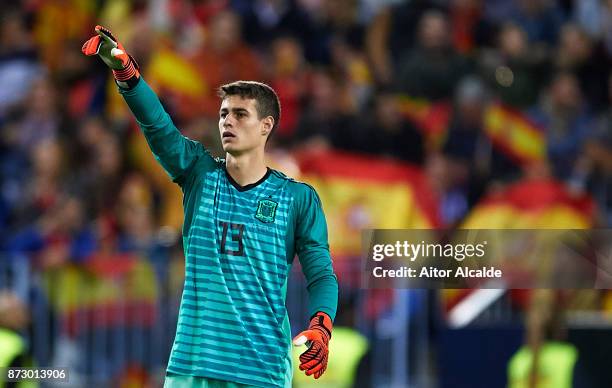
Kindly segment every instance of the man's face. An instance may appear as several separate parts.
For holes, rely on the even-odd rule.
[[[256,100],[241,97],[237,95],[228,96],[223,100],[220,108],[219,123],[219,127],[221,142],[224,151],[233,155],[239,155],[257,148],[265,146],[267,136],[272,128],[273,120],[271,117],[259,118],[256,108]]]

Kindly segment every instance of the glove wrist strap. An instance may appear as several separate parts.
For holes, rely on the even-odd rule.
[[[140,77],[139,73],[138,68],[135,61],[130,57],[128,64],[125,68],[119,70],[113,69],[112,71],[113,75],[116,80],[118,85],[123,88],[133,88],[137,84]]]
[[[321,312],[317,312],[311,319],[309,327],[311,329],[319,330],[326,335],[328,340],[331,338],[332,324],[331,318],[325,313]]]

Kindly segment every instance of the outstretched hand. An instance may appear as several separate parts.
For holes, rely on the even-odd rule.
[[[113,35],[110,30],[98,24],[95,28],[96,35],[87,40],[82,47],[82,52],[88,56],[98,55],[104,62],[107,66],[113,70],[113,74],[118,83],[122,87],[131,87],[136,84],[140,76],[138,65],[135,61],[125,50],[123,46]]]
[[[129,65],[130,58],[123,47],[112,34],[110,30],[102,26],[98,25],[95,28],[96,35],[92,37],[83,44],[82,51],[85,55],[90,56],[97,55],[111,68],[117,70],[123,69]]]

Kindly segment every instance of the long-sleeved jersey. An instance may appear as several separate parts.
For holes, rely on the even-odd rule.
[[[326,223],[319,198],[312,187],[289,178],[277,171],[269,169],[261,181],[245,186],[238,185],[227,172],[224,160],[211,157],[201,144],[184,137],[177,129],[154,93],[142,79],[132,89],[120,91],[136,118],[154,155],[173,180],[182,187],[184,211],[183,239],[186,264],[184,286],[175,338],[167,370],[171,373],[206,377],[262,387],[285,386],[291,381],[291,333],[285,302],[288,278],[293,260],[297,253],[307,281],[310,300],[310,314],[322,311],[334,318],[337,306],[338,287],[329,252]]]

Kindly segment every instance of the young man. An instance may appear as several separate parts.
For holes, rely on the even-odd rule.
[[[96,35],[83,44],[83,54],[98,55],[112,70],[120,91],[137,120],[156,158],[183,191],[184,217],[183,237],[186,265],[185,281],[175,339],[167,370],[165,386],[230,387],[290,387],[292,373],[290,328],[285,303],[288,278],[294,255],[298,256],[308,283],[311,319],[309,328],[293,339],[296,346],[308,342],[308,348],[300,357],[300,369],[318,379],[326,369],[333,320],[337,307],[338,287],[328,248],[326,223],[318,196],[312,188],[265,166],[264,149],[267,139],[279,123],[280,107],[277,95],[269,86],[258,82],[238,81],[220,87],[221,104],[219,119],[219,130],[226,160],[212,158],[202,145],[181,135],[153,92],[140,76],[136,63],[106,28],[95,26]]]

